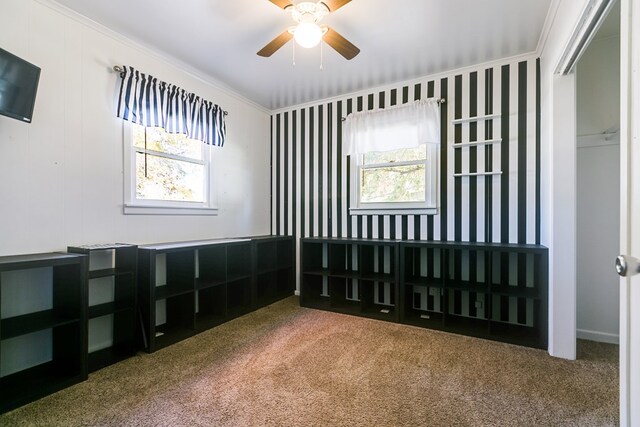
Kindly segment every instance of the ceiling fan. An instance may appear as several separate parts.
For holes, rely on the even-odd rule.
[[[320,26],[319,22],[328,14],[335,11],[352,0],[325,0],[316,2],[304,1],[294,3],[290,0],[268,0],[290,13],[297,25],[290,27],[275,38],[258,52],[258,56],[269,57],[293,38],[301,47],[310,48],[315,46],[323,40],[340,54],[348,60],[354,58],[360,51],[359,49],[336,31],[328,26]]]

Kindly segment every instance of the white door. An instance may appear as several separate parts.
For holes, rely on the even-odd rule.
[[[640,265],[636,262],[640,255],[640,62],[640,0],[621,0],[621,185],[621,253],[625,258],[618,258],[618,272],[625,274],[620,281],[620,416],[621,426],[640,426],[640,274],[636,274]]]

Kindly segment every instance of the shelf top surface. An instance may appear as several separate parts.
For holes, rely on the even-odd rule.
[[[330,237],[323,237],[317,236],[315,237],[301,238],[302,241],[311,242],[343,243],[349,243],[388,244],[392,244],[401,243],[404,241],[397,239],[389,239],[367,238],[352,238]]]
[[[380,239],[376,238],[353,238],[331,237],[307,237],[300,240],[306,242],[333,243],[342,243],[346,244],[355,243],[378,244],[401,244],[409,246],[416,245],[414,246],[430,245],[434,247],[470,249],[478,248],[499,249],[528,250],[532,250],[536,251],[547,250],[546,246],[530,244],[502,243],[485,242],[447,241],[423,240]]]
[[[104,244],[93,244],[74,246],[69,246],[67,250],[70,251],[79,250],[83,251],[100,250],[105,250],[125,248],[129,248],[136,247],[136,245],[127,243],[106,243]]]
[[[268,240],[282,240],[291,239],[292,237],[293,236],[283,235],[262,235],[258,236],[254,236],[248,237],[246,238],[249,239],[253,241]]]
[[[85,258],[85,255],[79,254],[73,254],[58,252],[54,252],[50,253],[44,253],[30,254],[6,256],[0,257],[0,268],[20,264],[24,264],[24,268],[29,268],[29,263],[44,263],[49,262],[57,264],[68,264],[80,261],[81,259]]]
[[[219,239],[203,240],[191,241],[177,242],[142,245],[139,246],[140,249],[153,250],[166,250],[183,248],[200,247],[214,245],[219,244],[223,244],[243,242],[249,242],[252,240],[249,238],[223,238]]]
[[[485,242],[451,241],[439,241],[417,240],[405,240],[400,243],[409,246],[431,245],[435,247],[469,249],[481,248],[494,249],[533,250],[534,251],[543,251],[549,249],[543,245],[527,244],[507,243]]]

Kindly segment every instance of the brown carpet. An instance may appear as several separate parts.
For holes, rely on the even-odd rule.
[[[395,324],[301,308],[296,297],[292,297],[150,355],[142,354],[92,374],[87,381],[1,416],[0,425],[97,426],[464,426],[564,425],[593,426],[616,425],[618,421],[618,346],[579,342],[580,360],[573,362],[553,358],[543,351]]]

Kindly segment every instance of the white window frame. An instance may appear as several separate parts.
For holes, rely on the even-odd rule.
[[[394,162],[364,165],[364,154],[350,155],[351,167],[351,201],[350,214],[355,215],[421,214],[432,215],[438,214],[439,202],[439,144],[426,144],[426,160],[419,161]],[[390,166],[415,165],[413,164],[425,164],[425,202],[388,202],[366,203],[361,201],[361,190],[362,186],[361,179],[363,169]]]
[[[191,158],[151,150],[134,146],[133,139],[133,127],[128,121],[123,121],[124,161],[124,214],[142,215],[218,215],[217,198],[217,192],[213,180],[214,164],[211,146],[202,142],[202,160],[195,160]],[[157,200],[141,199],[137,198],[136,185],[136,156],[138,152],[165,158],[204,165],[205,173],[204,202],[199,202]]]

